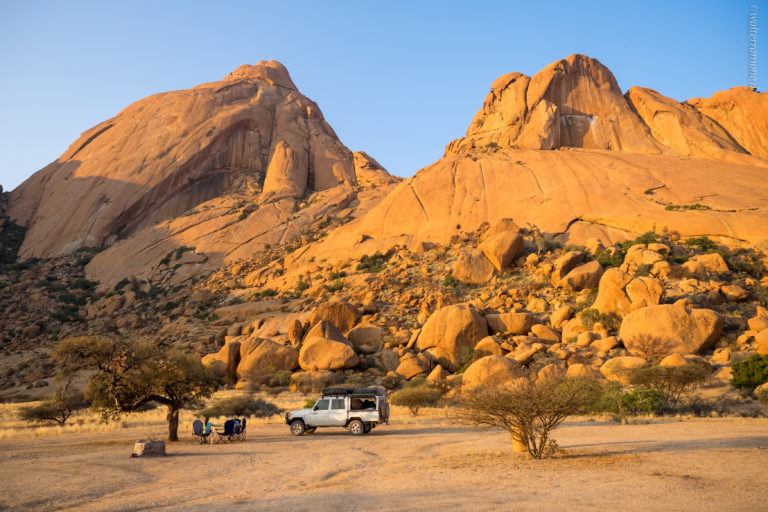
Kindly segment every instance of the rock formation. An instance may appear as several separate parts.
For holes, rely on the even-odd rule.
[[[19,257],[47,257],[70,253],[79,248],[114,244],[116,248],[94,264],[91,274],[106,283],[130,275],[145,275],[165,254],[181,246],[196,247],[203,267],[216,268],[233,252],[239,255],[299,235],[307,220],[287,224],[289,217],[303,217],[294,213],[296,203],[313,192],[327,192],[310,207],[312,217],[342,211],[356,198],[357,173],[363,175],[368,189],[397,182],[368,156],[355,156],[340,142],[315,103],[299,93],[285,68],[276,61],[261,62],[254,66],[243,65],[222,80],[179,91],[156,94],[132,104],[114,117],[85,132],[59,159],[32,176],[10,194],[9,214],[16,222],[29,228]],[[371,194],[358,203],[368,204]]]
[[[426,241],[444,243],[454,236],[506,218],[514,218],[522,227],[533,228],[567,243],[580,243],[592,237],[608,244],[654,230],[678,231],[683,236],[711,235],[732,243],[768,241],[768,188],[765,147],[765,95],[737,88],[716,95],[710,100],[692,100],[681,104],[649,89],[634,87],[624,96],[610,71],[597,60],[575,54],[543,69],[531,78],[517,72],[496,79],[484,104],[468,128],[466,136],[448,144],[445,156],[397,186],[384,200],[359,219],[332,234],[324,243],[307,252],[306,256],[330,257],[343,246],[346,254],[367,254],[401,244],[408,246]],[[754,118],[746,114],[749,107],[755,110]]]
[[[731,137],[743,148],[755,157],[768,159],[768,92],[759,93],[748,87],[740,86],[716,93],[710,98],[697,98],[689,99],[686,103],[713,120],[726,130]]]

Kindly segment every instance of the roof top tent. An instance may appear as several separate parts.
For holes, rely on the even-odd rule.
[[[379,396],[384,396],[387,391],[382,387],[354,388],[350,387],[334,387],[323,389],[322,396],[349,396],[353,398],[358,397],[364,398],[366,397],[371,398]]]

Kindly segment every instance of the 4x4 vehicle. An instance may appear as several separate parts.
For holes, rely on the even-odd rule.
[[[338,387],[324,389],[321,397],[312,408],[299,410],[286,413],[285,419],[293,435],[299,436],[305,433],[312,433],[319,427],[346,427],[352,435],[368,434],[378,423],[388,423],[389,415],[389,406],[387,402],[384,388],[358,388]]]

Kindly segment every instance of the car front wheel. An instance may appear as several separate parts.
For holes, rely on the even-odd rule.
[[[303,435],[306,429],[304,422],[300,420],[296,420],[290,423],[290,429],[291,433],[295,436],[299,436]]]
[[[350,433],[353,435],[360,435],[364,433],[365,427],[362,421],[358,420],[352,420],[349,424],[348,428]]]

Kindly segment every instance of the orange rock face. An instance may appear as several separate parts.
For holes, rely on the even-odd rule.
[[[739,145],[754,156],[763,159],[768,159],[768,92],[759,93],[748,87],[741,86],[715,93],[711,98],[697,98],[689,99],[686,103],[722,126]]]
[[[482,108],[471,123],[466,136],[448,145],[447,152],[457,153],[463,150],[491,145],[529,149],[552,149],[560,147],[619,150],[657,154],[664,152],[664,148],[651,135],[648,129],[628,105],[612,73],[596,59],[577,54],[549,65],[531,78],[519,73],[512,73],[502,76],[494,82]]]
[[[679,103],[651,89],[632,86],[626,94],[626,99],[649,127],[653,136],[660,142],[675,152],[684,155],[740,163],[752,163],[752,158],[748,154],[719,124],[689,105]]]
[[[306,192],[356,184],[353,155],[338,139],[323,117],[316,104],[299,93],[285,68],[276,61],[262,62],[254,66],[242,66],[222,80],[185,90],[156,94],[132,104],[113,118],[87,131],[56,161],[35,174],[11,193],[9,215],[29,229],[19,257],[46,257],[68,253],[80,247],[105,245],[166,220],[179,217],[204,201],[233,192],[262,192],[261,201],[303,196]]]

